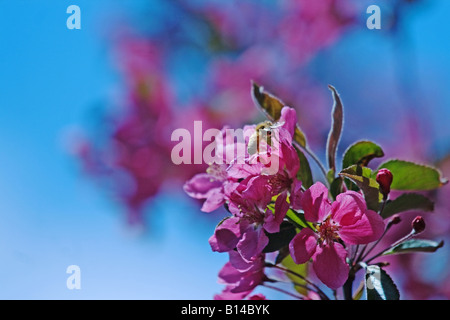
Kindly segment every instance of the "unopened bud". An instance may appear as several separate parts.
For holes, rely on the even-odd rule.
[[[401,222],[401,219],[399,215],[397,214],[396,214],[392,216],[389,222],[392,226],[393,225],[397,224]]]
[[[421,216],[417,216],[417,217],[413,219],[412,223],[412,227],[415,234],[421,233],[422,232],[425,230],[426,225],[424,220]]]
[[[379,170],[376,177],[376,181],[378,182],[381,193],[385,196],[387,196],[390,192],[390,187],[392,183],[393,179],[393,176],[391,172],[387,169],[383,169],[385,168]]]

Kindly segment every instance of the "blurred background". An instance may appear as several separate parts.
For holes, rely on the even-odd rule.
[[[450,177],[450,97],[447,92],[450,84],[449,1],[439,0],[327,0],[319,1],[297,0],[132,0],[62,1],[0,0],[0,299],[210,299],[223,288],[217,282],[217,274],[228,256],[211,252],[208,240],[224,212],[201,213],[199,203],[188,198],[182,191],[183,182],[206,168],[202,165],[176,166],[170,161],[171,132],[178,127],[193,130],[193,120],[203,120],[203,130],[229,125],[235,127],[263,120],[250,98],[250,81],[254,80],[295,108],[312,149],[323,159],[332,103],[328,83],[336,87],[345,103],[345,128],[338,152],[342,153],[355,140],[370,139],[383,146],[386,157],[429,163],[439,167],[446,177]],[[418,254],[391,259],[390,273],[398,283],[403,299],[450,299],[450,189],[448,185],[431,194],[436,202],[435,212],[423,214],[428,228],[422,237],[446,241],[447,245],[433,255]],[[367,7],[375,3],[381,7],[381,31],[366,28]],[[81,8],[81,30],[68,30],[66,8],[74,3]],[[74,264],[81,267],[81,290],[68,290],[66,268]],[[407,233],[411,219],[420,213],[407,213],[393,240]],[[256,290],[275,300],[288,298],[265,290]]]

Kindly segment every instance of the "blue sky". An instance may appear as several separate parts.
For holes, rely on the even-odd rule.
[[[125,225],[122,212],[88,179],[80,174],[76,161],[67,153],[63,138],[76,126],[82,126],[95,104],[111,97],[117,79],[108,59],[107,45],[101,35],[109,26],[100,22],[113,11],[119,1],[77,1],[82,10],[82,30],[70,30],[66,29],[66,8],[72,1],[1,1],[0,5],[0,199],[0,298],[7,299],[109,299],[164,299],[209,298],[221,288],[216,282],[217,272],[226,260],[225,256],[211,254],[207,241],[213,229],[211,222],[193,221],[192,204],[179,202],[168,208],[165,200],[160,200],[158,210],[160,218],[152,219],[162,230],[146,236],[139,236]],[[71,290],[66,289],[66,267],[72,264],[80,265],[82,275],[82,290]],[[195,223],[198,227],[194,234],[186,227]]]

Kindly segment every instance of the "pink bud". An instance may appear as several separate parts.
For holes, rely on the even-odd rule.
[[[385,168],[379,170],[376,177],[376,181],[378,182],[381,193],[385,196],[387,196],[390,192],[390,187],[392,183],[393,179],[393,176],[391,172],[387,169],[383,169]]]
[[[416,234],[423,232],[426,226],[424,219],[420,216],[415,217],[412,222],[412,227],[414,231],[415,235]]]

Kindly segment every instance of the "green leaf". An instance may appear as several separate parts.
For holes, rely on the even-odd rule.
[[[332,197],[335,200],[338,194],[342,193],[343,191],[342,187],[343,181],[342,177],[337,177],[339,178],[334,179],[332,183],[330,184],[330,188],[329,190]]]
[[[354,295],[353,296],[353,300],[360,300],[364,292],[365,284],[364,278],[358,287],[355,291]]]
[[[376,180],[372,178],[372,170],[366,167],[362,167],[357,165],[354,165],[341,171],[339,174],[340,175],[349,179],[357,185],[362,191],[364,195],[367,205],[368,209],[373,210],[377,212],[380,206],[380,200],[382,199],[382,195],[379,191],[379,185]]]
[[[360,190],[360,189],[352,180],[348,179],[344,179],[345,185],[346,183],[347,190],[349,190],[359,192]]]
[[[357,165],[361,166],[366,167],[371,160],[376,157],[380,157],[384,156],[384,153],[380,146],[370,141],[359,141],[350,146],[344,153],[343,162],[343,169],[347,168],[353,165]],[[348,190],[358,191],[357,185],[346,179],[346,183]]]
[[[269,120],[273,122],[277,121],[281,116],[281,110],[285,105],[280,99],[269,93],[264,90],[264,88],[252,82],[252,96],[255,103],[263,112]],[[306,137],[301,129],[297,123],[293,138],[301,147],[305,148],[307,144]]]
[[[303,132],[300,128],[298,124],[297,124],[295,129],[294,134],[293,140],[297,142],[298,144],[304,148],[306,148],[307,143],[305,134]]]
[[[391,185],[391,189],[398,190],[432,190],[441,187],[449,181],[442,178],[440,172],[435,168],[406,161],[398,160],[391,160],[384,163],[377,169],[385,168],[391,171],[393,175],[393,181]]]
[[[332,114],[332,125],[328,136],[327,143],[327,156],[329,168],[335,172],[336,168],[335,161],[337,148],[339,143],[342,131],[343,125],[343,105],[339,95],[336,90],[333,86],[329,85],[328,87],[332,92],[334,102]]]
[[[345,151],[343,159],[343,168],[350,167],[352,165],[356,165],[367,166],[370,161],[374,158],[379,157],[383,157],[384,153],[380,146],[370,141],[359,141],[352,145]]]
[[[329,169],[326,175],[326,176],[328,183],[332,183],[336,177],[335,176],[335,170],[333,169]]]
[[[281,116],[281,110],[285,105],[280,99],[265,91],[263,87],[256,85],[258,84],[252,83],[252,96],[254,100],[256,105],[264,112],[269,120],[273,121],[277,121]]]
[[[280,249],[275,261],[275,265],[279,264],[290,254],[289,250],[289,246],[286,246]]]
[[[377,265],[370,265],[366,267],[365,283],[367,300],[399,300],[400,294],[395,284],[390,276],[382,269]]]
[[[305,217],[304,219],[304,214],[298,213],[291,209],[289,209],[286,215],[287,218],[296,225],[296,227],[300,229],[300,230],[304,228],[308,228],[308,227],[314,230],[314,228],[311,222],[306,221]]]
[[[266,233],[267,237],[268,237],[269,241],[263,251],[265,253],[277,251],[284,247],[288,245],[292,239],[296,234],[296,228],[290,223],[285,221],[280,224],[280,231],[276,233]]]
[[[398,213],[412,210],[425,211],[429,212],[434,210],[434,203],[427,197],[420,194],[412,193],[406,193],[401,195],[394,200],[387,202],[385,207],[380,215],[384,218],[387,218],[393,215]]]
[[[306,187],[304,188],[309,188],[313,183],[313,179],[311,169],[308,161],[303,152],[296,148],[300,163],[300,168],[298,172],[297,173],[297,177],[301,182],[302,180],[302,186]]]
[[[401,243],[397,245],[388,251],[387,251],[382,255],[400,254],[404,253],[421,252],[434,252],[443,246],[444,242],[442,241],[438,242],[429,240],[419,239],[412,239]]]
[[[288,255],[282,262],[282,264],[285,268],[294,272],[302,276],[306,279],[308,275],[308,269],[307,264],[308,263],[296,265],[295,263],[290,255]],[[293,273],[285,272],[285,275],[292,281],[299,284],[306,285],[306,281],[299,277],[292,274]],[[294,286],[295,290],[301,294],[303,295],[307,295],[307,290],[303,287],[295,285]]]

